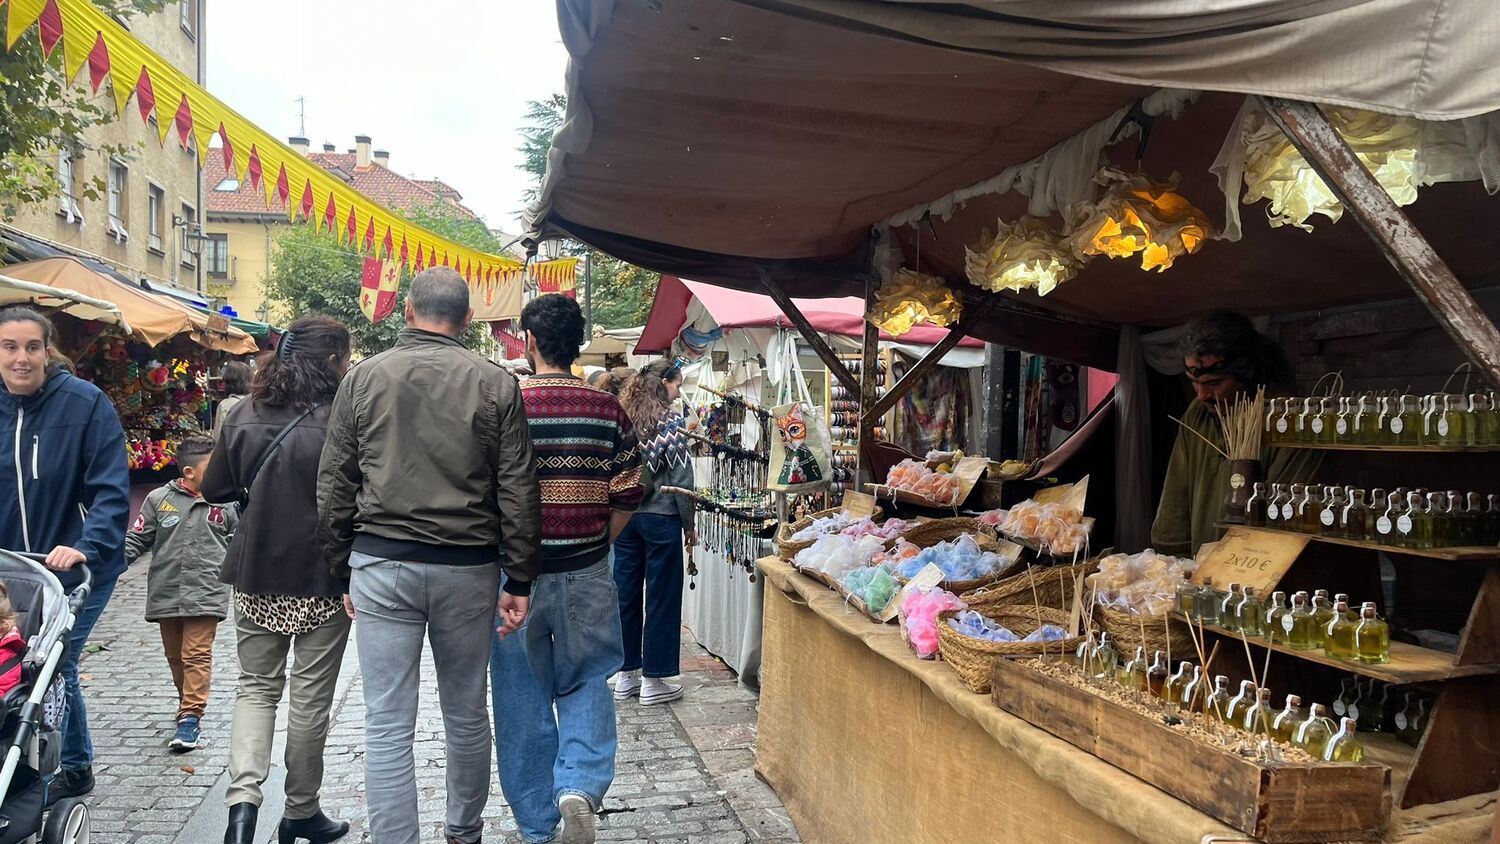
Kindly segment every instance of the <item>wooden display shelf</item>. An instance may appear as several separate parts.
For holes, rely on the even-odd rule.
[[[1241,527],[1251,530],[1310,537],[1311,541],[1382,551],[1395,554],[1451,561],[1500,561],[1500,547],[1476,546],[1462,546],[1419,549],[1400,547],[1364,540],[1357,540],[1265,527],[1220,523],[1220,528]]]
[[[1245,637],[1252,646],[1269,649],[1301,659],[1398,685],[1446,680],[1454,677],[1477,676],[1500,673],[1500,665],[1489,664],[1457,665],[1455,654],[1429,649],[1394,641],[1390,645],[1390,662],[1383,664],[1371,664],[1347,661],[1326,656],[1321,649],[1299,650],[1258,637]],[[1213,624],[1202,624],[1203,630],[1240,640],[1241,634]],[[1173,617],[1197,627],[1198,621],[1190,621],[1180,613],[1172,612]]]
[[[1266,764],[1204,743],[1139,712],[1010,660],[996,659],[991,694],[996,706],[1090,753],[1259,840],[1270,842],[1320,842],[1377,840],[1390,815],[1392,771],[1372,761],[1356,764]]]
[[[1402,445],[1364,444],[1324,444],[1297,442],[1284,442],[1274,443],[1268,442],[1267,447],[1274,448],[1337,451],[1353,451],[1403,453],[1500,453],[1500,445],[1451,446]]]

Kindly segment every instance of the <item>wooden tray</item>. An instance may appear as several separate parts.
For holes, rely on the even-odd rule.
[[[995,660],[991,696],[997,706],[1106,761],[1247,834],[1267,842],[1333,842],[1378,840],[1391,810],[1391,769],[1377,764],[1265,764],[1202,743],[1157,721],[1011,660]]]

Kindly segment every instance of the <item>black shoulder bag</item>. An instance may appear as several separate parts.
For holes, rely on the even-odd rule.
[[[281,429],[275,437],[261,453],[241,485],[238,503],[238,508],[241,516],[247,511],[249,506],[251,489],[259,473],[272,454],[292,431],[299,424],[316,410],[317,406],[308,408]]]

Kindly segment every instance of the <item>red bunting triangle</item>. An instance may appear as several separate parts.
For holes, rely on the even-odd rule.
[[[366,230],[364,235],[363,250],[367,252],[373,249],[376,232],[373,216],[367,222]],[[351,211],[351,218],[353,216]]]
[[[87,62],[89,67],[90,81],[93,92],[97,94],[100,86],[107,77],[110,69],[110,59],[107,45],[103,38],[102,33],[96,35],[96,41],[89,54]]]
[[[156,103],[148,69],[143,66],[136,85],[136,97],[142,120],[149,121]]]
[[[347,242],[351,245],[355,244],[357,235],[356,209],[351,205],[347,218],[346,225],[346,234]]]
[[[336,203],[334,194],[330,191],[324,214],[324,223],[328,231],[332,233],[336,233],[337,219],[337,214]]]
[[[184,93],[175,115],[174,120],[179,136],[181,144],[186,148],[193,126],[193,122],[189,103],[185,93]]]
[[[419,273],[424,270],[424,262],[422,245],[418,244],[416,252],[416,257],[414,271]]]
[[[442,265],[445,268],[449,266],[449,259],[446,249],[443,254]]]
[[[252,189],[259,190],[262,176],[262,165],[259,157],[257,145],[253,144],[247,163],[246,174]]]
[[[218,134],[221,139],[225,171],[233,176],[239,175],[235,172],[234,157],[234,148],[232,143],[228,136],[222,121],[218,128]]]
[[[311,221],[311,214],[314,209],[314,198],[310,179],[308,179],[305,184],[304,192],[302,196],[301,213],[306,220]],[[281,172],[285,174],[284,163]]]
[[[386,258],[390,258],[393,254],[393,237],[391,229],[387,226],[382,245],[383,249],[383,254]]]
[[[399,254],[400,260],[403,266],[409,265],[408,247],[406,238],[403,232]]]
[[[44,51],[44,56],[49,59],[52,52],[63,36],[63,26],[61,14],[56,0],[47,0],[38,20],[40,38]]]

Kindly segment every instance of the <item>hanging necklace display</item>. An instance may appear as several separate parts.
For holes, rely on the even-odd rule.
[[[737,568],[744,571],[752,583],[756,580],[755,561],[771,552],[771,541],[777,527],[774,506],[766,487],[768,472],[771,416],[768,410],[743,396],[700,383],[699,389],[721,400],[698,408],[703,424],[702,433],[689,432],[687,437],[703,445],[712,459],[706,490],[670,490],[676,494],[688,494],[694,501],[701,548],[705,554],[721,557],[732,573]],[[690,561],[689,575],[696,573],[696,566]]]

